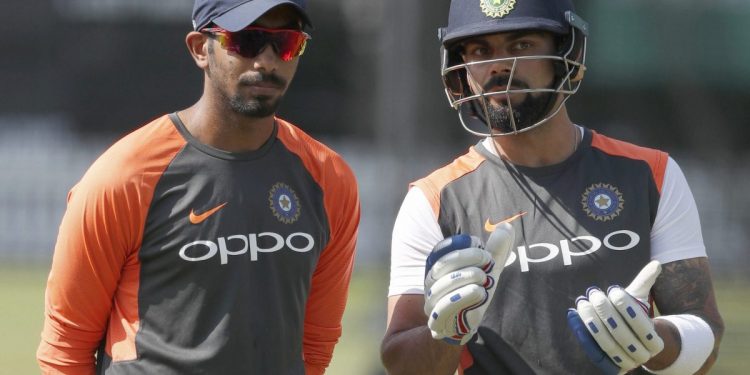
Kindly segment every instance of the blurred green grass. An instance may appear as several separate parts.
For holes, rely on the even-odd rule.
[[[37,374],[35,354],[43,319],[43,298],[47,269],[39,267],[1,265],[0,270],[0,301],[4,301],[0,309],[0,374]],[[327,374],[336,375],[376,375],[384,373],[379,361],[379,346],[385,326],[387,277],[387,270],[381,268],[357,267],[350,290],[350,299],[343,320],[344,333],[334,352],[334,357]],[[723,280],[719,278],[715,282],[718,303],[727,327],[719,359],[711,373],[721,375],[746,374],[750,349],[750,280]]]

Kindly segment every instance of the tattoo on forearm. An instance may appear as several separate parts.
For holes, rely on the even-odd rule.
[[[703,257],[672,262],[663,265],[662,273],[654,286],[654,293],[659,311],[663,315],[690,313],[700,316],[709,324],[717,337],[717,343],[723,334],[723,321],[717,307],[707,260]]]
[[[716,304],[707,258],[695,258],[671,262],[663,265],[662,272],[654,286],[653,292],[661,315],[686,314],[694,314],[702,317],[711,328],[715,336],[714,349],[712,354],[704,365],[701,374],[708,370],[715,361],[724,330],[724,324]],[[676,331],[672,334],[679,335]]]
[[[707,301],[712,292],[711,280],[705,262],[699,258],[667,263],[663,267],[662,273],[654,291],[659,303],[659,310],[664,314],[684,313],[690,311],[703,311]]]

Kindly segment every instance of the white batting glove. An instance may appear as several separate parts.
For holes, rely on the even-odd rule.
[[[656,332],[650,315],[648,299],[651,289],[661,270],[659,261],[651,261],[642,269],[629,286],[624,289],[615,285],[609,287],[606,294],[596,287],[589,288],[584,296],[577,297],[575,309],[570,309],[568,313],[568,322],[590,359],[607,374],[622,374],[643,364],[663,349],[664,344],[661,338]]]
[[[482,246],[482,241],[477,237],[466,235],[453,236],[438,243],[427,258],[425,281],[425,314],[429,317],[428,324],[433,338],[442,340],[455,345],[463,345],[475,334],[494,293],[498,279],[504,267],[514,241],[515,232],[509,223],[503,223],[496,228],[490,236],[486,246]]]

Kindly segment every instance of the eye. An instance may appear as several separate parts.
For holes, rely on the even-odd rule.
[[[489,54],[489,49],[485,47],[477,47],[472,50],[471,55],[476,56],[485,56]]]
[[[464,47],[463,53],[464,59],[469,60],[474,60],[478,59],[485,58],[491,55],[491,50],[487,46],[479,44],[469,44]]]
[[[532,48],[533,46],[532,42],[526,41],[519,41],[515,43],[514,43],[511,48],[515,51],[526,51]]]

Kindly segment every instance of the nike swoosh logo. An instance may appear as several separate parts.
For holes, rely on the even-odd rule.
[[[517,214],[500,221],[494,224],[491,223],[489,219],[487,219],[484,225],[484,229],[488,232],[493,232],[498,224],[499,225],[500,225],[507,222],[508,223],[513,221],[522,216],[526,214],[528,212],[522,211]]]
[[[189,215],[189,219],[190,223],[194,224],[198,224],[203,222],[209,217],[224,207],[228,203],[226,202],[200,214],[196,214],[192,208]]]

